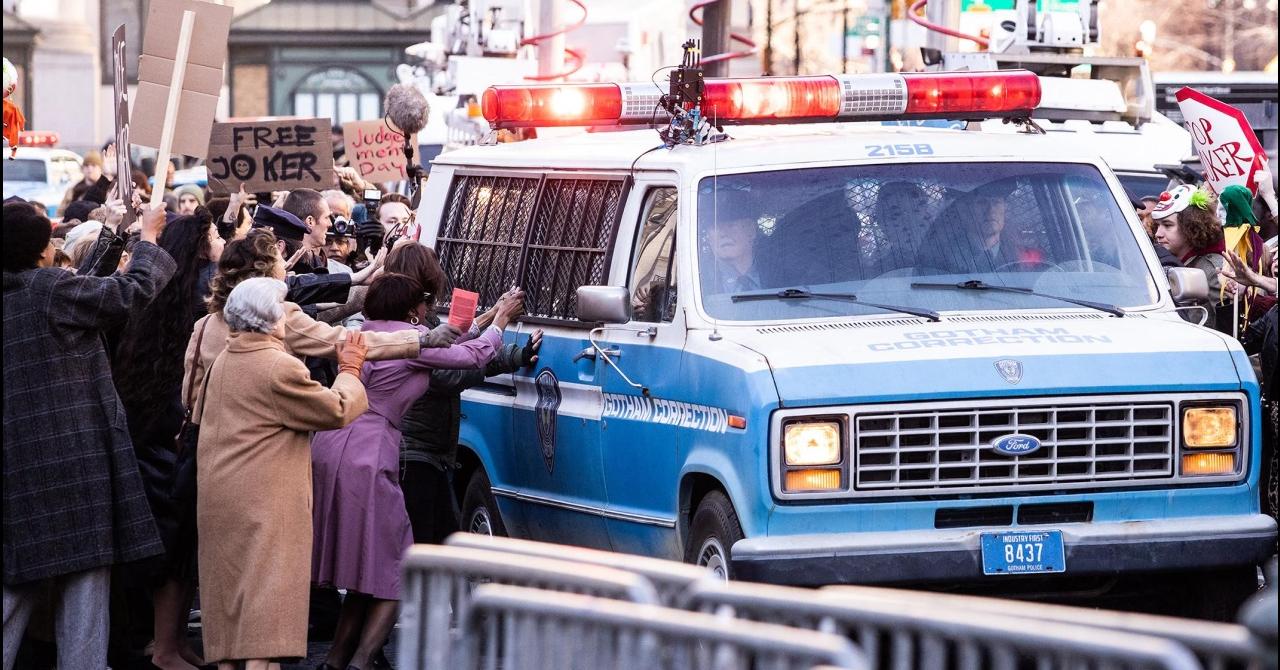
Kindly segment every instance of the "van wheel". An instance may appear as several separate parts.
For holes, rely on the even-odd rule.
[[[491,490],[491,484],[483,469],[479,467],[469,480],[463,499],[462,530],[471,533],[494,536],[507,536],[507,532],[500,516],[496,502]]]
[[[725,494],[719,491],[712,491],[705,496],[698,506],[692,519],[689,541],[686,551],[685,562],[706,567],[721,578],[727,580],[732,578],[730,558],[732,545],[744,537],[738,519],[731,504]]]

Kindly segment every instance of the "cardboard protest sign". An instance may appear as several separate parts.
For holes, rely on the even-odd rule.
[[[343,133],[347,156],[350,162],[365,180],[375,183],[407,180],[407,161],[403,150],[404,135],[384,120],[350,122],[343,124]]]
[[[452,295],[448,323],[463,332],[469,331],[473,322],[479,299],[478,293],[462,289],[454,288]]]
[[[152,0],[149,6],[138,70],[138,86],[132,111],[133,142],[159,149],[169,86],[174,68],[183,11],[195,11],[196,17],[183,82],[172,148],[173,153],[204,158],[209,145],[209,137],[223,81],[223,67],[227,57],[227,43],[234,7],[195,0]]]
[[[331,125],[329,119],[311,118],[268,118],[232,120],[215,124],[209,138],[207,166],[209,190],[216,194],[227,194],[238,190],[241,183],[249,193],[299,188],[330,189],[337,183],[333,168]]]
[[[1211,185],[1219,194],[1228,186],[1241,185],[1256,193],[1256,173],[1264,167],[1265,153],[1263,146],[1240,110],[1189,87],[1184,87],[1175,94],[1184,119],[1184,125],[1192,135],[1194,147]]]
[[[116,181],[115,196],[126,204],[123,225],[130,225],[136,216],[134,208],[130,206],[132,185],[130,155],[128,91],[125,70],[125,27],[122,23],[115,31],[112,38],[114,110],[116,165]]]

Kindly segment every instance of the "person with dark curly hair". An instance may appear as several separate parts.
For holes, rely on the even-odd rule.
[[[159,244],[178,264],[173,277],[164,290],[126,322],[118,338],[111,364],[151,508],[167,551],[161,559],[149,561],[128,571],[151,590],[154,636],[153,664],[158,668],[188,670],[205,662],[184,642],[187,612],[194,584],[194,507],[180,503],[195,500],[174,489],[174,478],[182,460],[192,455],[175,453],[174,436],[179,433],[184,415],[181,399],[184,352],[196,321],[203,315],[214,269],[225,244],[210,217],[187,215],[174,218],[159,239]]]
[[[1219,274],[1224,267],[1226,248],[1222,226],[1216,215],[1217,200],[1210,192],[1188,185],[1181,185],[1162,194],[1151,215],[1156,224],[1155,239],[1182,262],[1184,266],[1197,268],[1205,273],[1209,287],[1209,298],[1203,305],[1209,313],[1204,325],[1228,334],[1232,332],[1231,302],[1224,300]]]

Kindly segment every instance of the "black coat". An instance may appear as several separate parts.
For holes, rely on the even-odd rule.
[[[176,271],[173,259],[156,245],[139,242],[126,273],[104,278],[82,276],[51,267],[3,275],[4,341],[3,584],[15,585],[148,557],[162,551],[129,436],[125,413],[114,388],[101,331],[118,325],[136,305],[153,299]]]
[[[1280,389],[1275,388],[1277,365],[1280,365],[1280,355],[1277,351],[1280,340],[1280,318],[1277,311],[1280,305],[1273,305],[1264,315],[1252,321],[1241,337],[1242,345],[1249,354],[1259,354],[1262,374],[1262,397],[1268,400],[1280,400]]]
[[[484,369],[454,370],[432,369],[429,388],[405,413],[401,428],[401,454],[403,460],[430,463],[441,469],[451,468],[456,461],[461,412],[460,394],[465,390],[483,383],[486,377],[513,372],[520,368],[522,348],[514,343],[499,348],[495,357]],[[439,325],[440,319],[430,314],[424,324],[433,328]]]

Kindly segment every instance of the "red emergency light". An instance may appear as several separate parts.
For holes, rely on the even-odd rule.
[[[734,125],[808,121],[817,122],[943,118],[956,119],[1027,116],[1040,103],[1041,91],[1038,75],[1022,69],[987,72],[918,73],[706,79],[702,115],[712,122]],[[482,96],[482,112],[493,128],[605,125],[642,125],[668,118],[658,104],[663,91],[652,82],[616,83],[490,86]]]
[[[57,145],[60,139],[58,133],[54,131],[19,131],[18,144],[21,147],[52,147]]]

